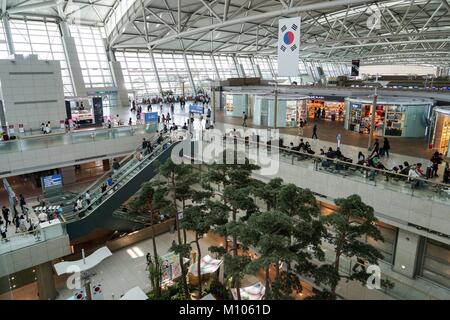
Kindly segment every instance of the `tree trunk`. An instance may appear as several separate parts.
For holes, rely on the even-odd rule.
[[[234,256],[236,256],[238,255],[237,250],[237,239],[236,235],[233,235],[233,252]],[[236,222],[237,218],[236,220],[237,213],[237,209],[233,208],[232,212],[232,216],[233,222]]]
[[[151,220],[152,238],[153,250],[155,265],[155,267],[157,271],[158,276],[156,279],[156,288],[152,288],[155,289],[156,289],[156,296],[159,298],[161,294],[160,280],[159,271],[159,263],[157,249],[155,235],[154,220],[153,216],[153,212],[151,212]]]
[[[198,288],[199,286],[199,298],[203,297],[202,296],[202,285],[201,266],[201,251],[200,247],[198,234],[196,232],[196,244],[198,252],[197,259],[198,278],[199,283]]]
[[[280,267],[279,265],[280,261],[276,261],[275,266],[275,272],[276,270],[275,278],[278,279],[280,271]]]
[[[183,240],[185,245],[187,242],[187,237],[186,230],[187,229],[183,228]],[[182,209],[184,215],[185,207],[185,200],[183,197],[182,204]]]
[[[240,282],[239,275],[237,275],[234,280],[236,289],[237,295],[238,300],[241,300],[240,287]],[[237,242],[237,236],[235,235],[233,235],[233,256],[237,257],[236,256],[238,255]],[[236,222],[237,210],[238,209],[233,208],[232,213],[232,218],[234,222]]]
[[[265,285],[266,287],[265,292],[265,296],[267,296],[269,292],[270,288],[270,265],[268,265],[265,270]]]
[[[175,189],[176,187],[175,176],[172,172],[172,176],[173,198],[173,204],[175,211],[175,220],[177,232],[178,242],[179,245],[182,245],[182,241],[181,237],[180,226],[178,215],[178,212],[176,202],[176,198]],[[186,299],[189,295],[189,293],[186,276],[186,271],[184,265],[183,256],[181,252],[179,254],[180,266],[182,273],[182,283]]]
[[[338,274],[339,274],[340,260],[341,251],[338,247],[335,252],[336,252],[336,256],[334,264],[335,269]],[[336,289],[337,285],[333,285],[331,289],[331,292],[334,298],[336,298]]]

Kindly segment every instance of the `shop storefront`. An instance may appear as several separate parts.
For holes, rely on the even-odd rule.
[[[226,116],[238,117],[242,117],[243,113],[243,112],[247,112],[248,100],[247,95],[227,94],[225,92],[224,96],[225,100],[225,112]]]
[[[433,111],[432,119],[431,121],[430,148],[434,148],[441,152],[448,157],[450,157],[450,145],[449,147],[450,139],[450,106],[443,107],[436,107]]]
[[[428,115],[435,101],[427,99],[418,99],[378,98],[374,120],[375,135],[379,136],[396,137],[424,137],[426,133]],[[371,122],[371,115],[372,102],[371,98],[347,98],[345,105],[345,121],[344,125],[347,130],[367,134],[370,132]]]
[[[309,120],[314,119],[320,119],[334,121],[344,121],[345,109],[345,98],[336,96],[312,96],[302,102],[302,109],[301,113],[307,116]]]

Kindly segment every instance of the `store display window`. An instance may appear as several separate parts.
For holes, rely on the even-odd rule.
[[[319,99],[311,99],[306,101],[308,112],[308,117],[311,119],[315,119],[319,118],[324,120],[339,121],[343,121],[345,112],[344,113],[345,106],[344,102],[334,101],[330,101]]]
[[[286,102],[286,126],[289,127],[295,127],[297,123],[298,120],[299,122],[299,112],[298,114],[299,105],[298,101],[294,100],[289,100],[287,101]]]
[[[225,106],[226,112],[229,116],[230,115],[232,114],[234,110],[233,95],[226,95],[225,102]]]
[[[404,128],[405,122],[406,106],[400,106],[394,105],[387,107],[386,118],[386,124],[384,132],[385,136],[402,136]]]

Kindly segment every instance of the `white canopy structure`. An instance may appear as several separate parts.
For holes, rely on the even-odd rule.
[[[105,246],[104,246],[93,253],[87,257],[79,260],[73,261],[66,261],[58,263],[54,265],[55,270],[58,276],[62,275],[66,273],[83,272],[88,270],[96,266],[101,262],[108,257],[112,255],[111,251]]]
[[[240,288],[241,298],[241,300],[262,300],[265,294],[265,286],[260,282],[258,282],[253,285],[248,287],[242,288]],[[235,289],[231,289],[234,299],[237,300],[237,290]]]
[[[120,299],[121,300],[148,300],[148,298],[144,291],[139,287],[134,287],[125,293]]]
[[[201,259],[201,267],[200,265],[202,275],[216,272],[219,268],[223,261],[224,260],[214,259],[208,255],[207,255]],[[198,271],[197,270],[197,263],[193,263],[190,267],[189,270],[193,275],[197,276]]]

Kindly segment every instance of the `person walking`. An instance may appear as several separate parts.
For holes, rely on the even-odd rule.
[[[10,212],[9,208],[8,208],[4,206],[2,208],[2,213],[6,226],[10,225],[11,224],[11,220],[9,218],[9,212]]]
[[[380,147],[379,144],[379,140],[377,139],[376,138],[373,146],[373,149],[369,157],[370,159],[375,153],[378,158],[379,156],[379,151]]]
[[[388,159],[389,157],[390,144],[387,138],[385,136],[383,143],[383,148],[382,146],[383,152],[383,153]]]
[[[317,124],[314,124],[312,138],[312,139],[316,138],[314,139],[318,139],[317,134]]]
[[[247,125],[246,120],[247,122],[247,115],[245,111],[243,113],[243,127],[246,127]]]
[[[303,136],[303,131],[304,123],[303,119],[300,119],[298,126],[298,134],[299,136]]]
[[[26,205],[26,202],[24,197],[23,194],[20,194],[19,197],[19,202],[22,213],[24,213]]]
[[[340,148],[341,144],[341,135],[342,134],[338,133],[337,138],[337,148]]]

